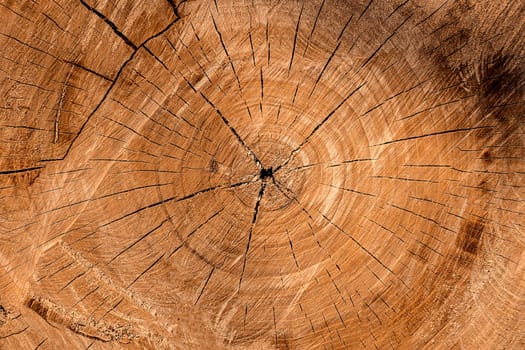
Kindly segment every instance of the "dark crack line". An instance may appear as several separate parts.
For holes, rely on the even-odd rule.
[[[432,12],[426,17],[416,24],[413,26],[416,27],[420,25],[429,19],[433,16],[438,12],[447,4],[448,0],[446,0]]]
[[[445,256],[440,252],[436,249],[425,243],[417,239],[415,239],[415,241],[424,247],[432,251],[440,256],[444,258]]]
[[[75,67],[79,68],[92,74],[109,82],[110,82],[114,81],[110,78],[102,74],[84,66],[76,62],[72,61],[64,61],[64,62],[74,66]]]
[[[101,303],[98,304],[94,309],[88,316],[89,318],[93,317],[94,314],[98,311],[100,307],[104,305],[109,298],[111,296],[107,295],[102,299]],[[97,339],[96,337],[95,339]]]
[[[67,269],[73,265],[75,263],[73,262],[72,262],[68,264],[59,268],[59,269],[52,273],[48,275],[45,275],[35,280],[38,282],[46,278],[50,278],[63,271]]]
[[[40,342],[35,348],[34,350],[36,350],[40,348],[48,339],[49,338],[46,338]]]
[[[271,65],[270,64],[270,49],[269,32],[269,26],[268,17],[266,20],[266,27],[265,34],[267,50],[267,66]]]
[[[308,97],[310,99],[314,92],[318,84],[326,70],[339,48],[342,42],[341,38],[345,32],[353,17],[353,15],[352,14],[346,23],[341,30],[341,31],[337,39],[337,44],[335,48],[332,52],[329,57],[318,76],[312,88]]]
[[[370,7],[374,0],[370,0],[364,9],[361,13],[358,19],[358,20],[361,19]]]
[[[297,268],[299,269],[299,266],[294,249],[292,241],[288,230],[285,230],[289,243],[293,259]]]
[[[88,297],[98,290],[100,287],[101,286],[97,286],[86,294],[71,306],[71,308],[73,308],[78,305],[78,304],[82,302]]]
[[[28,82],[15,79],[8,77],[7,79],[14,82],[22,85],[27,86],[41,90],[45,92],[53,93],[58,92],[51,89],[47,89],[39,85]]]
[[[346,324],[338,308],[337,307],[335,302],[333,302],[333,305],[343,326],[345,327],[343,328],[346,328]],[[341,293],[338,289],[340,296],[341,294]],[[334,284],[336,283],[332,280],[332,281]],[[336,288],[337,290],[337,287]]]
[[[116,124],[138,136],[146,140],[151,143],[161,147],[164,146],[160,143],[155,141],[149,137],[142,134],[138,131],[121,122],[118,121],[105,116],[101,117]],[[134,114],[138,116],[140,114]]]
[[[318,84],[326,70],[335,55],[339,48],[342,42],[343,41],[339,41],[336,46],[334,50],[333,50],[325,64],[319,74],[312,88],[308,97],[309,100],[312,96]]]
[[[194,303],[194,305],[196,305],[202,296],[206,287],[208,284],[214,271],[215,271],[215,267],[212,267],[212,268],[205,281],[203,286],[200,291],[198,296]]]
[[[202,194],[222,189],[229,189],[237,187],[253,182],[254,181],[244,181],[235,184],[229,185],[218,185],[194,192],[188,195],[179,198],[175,197],[171,197],[166,199],[149,205],[138,209],[134,211],[100,226],[98,227],[101,228],[107,226],[117,221],[118,221],[142,211],[148,209],[167,203],[172,202],[179,202],[187,200],[193,198]]]
[[[20,44],[33,50],[41,53],[51,57],[58,61],[63,61],[62,59],[46,51],[34,46],[32,46],[27,43],[26,43],[15,37],[4,33],[0,33],[0,35],[6,37],[15,41]]]
[[[340,190],[357,194],[367,196],[373,197],[377,197],[377,195],[369,193],[363,192],[353,189],[344,187],[340,187],[329,184],[321,183],[320,184]]]
[[[278,181],[274,180],[274,184],[279,191],[286,197],[291,200],[296,202],[301,208],[303,213],[313,222],[314,220],[310,213],[306,211],[306,210],[302,205],[297,198],[297,197],[293,191],[289,189]],[[331,258],[330,254],[329,257]]]
[[[12,13],[19,17],[24,19],[29,22],[34,23],[34,21],[29,18],[22,15],[22,14],[15,11],[9,7],[5,5],[0,3],[0,7],[1,6]]]
[[[152,86],[164,96],[167,97],[167,95],[166,91],[162,90],[162,88],[154,82],[149,79],[138,70],[134,68],[132,68],[133,73],[134,73],[140,77],[150,85]],[[144,49],[152,56],[154,57],[156,56],[149,48],[145,47]],[[150,100],[154,101],[154,99],[150,96],[144,93],[143,92],[144,97],[149,99]],[[137,111],[146,114],[142,110]],[[162,125],[161,127],[167,128],[166,126]],[[167,66],[163,68],[167,69]]]
[[[176,16],[178,16],[178,8],[175,2],[175,0],[167,0],[168,4],[171,6],[173,11]]]
[[[26,326],[26,327],[18,331],[15,331],[11,333],[4,336],[0,336],[0,339],[5,339],[9,337],[21,334],[26,331],[26,330],[30,328],[30,326]]]
[[[260,109],[261,118],[263,118],[263,110],[264,92],[264,83],[262,65],[260,68],[260,82],[261,90],[260,101],[259,105]]]
[[[58,292],[59,293],[65,289],[69,286],[75,281],[86,274],[89,270],[89,269],[82,272],[76,276],[64,285]]]
[[[364,158],[360,159],[354,159],[342,161],[341,162],[328,165],[326,166],[329,167],[337,167],[342,166],[346,164],[348,164],[360,162],[364,162],[375,161],[379,159],[377,158]]]
[[[379,103],[379,104],[372,107],[362,114],[361,117],[363,117],[368,114],[380,107],[382,106],[389,101],[398,97],[401,95],[409,92],[428,82],[430,80],[428,79],[423,81],[422,81],[411,87],[401,91],[387,98],[383,101]]]
[[[35,167],[27,168],[23,169],[11,170],[0,171],[0,175],[6,175],[20,173],[29,172],[41,169],[42,168],[40,165],[39,167]]]
[[[384,230],[388,232],[393,235],[393,236],[399,240],[404,244],[406,244],[406,242],[400,237],[392,230],[391,230],[385,226],[379,223],[374,220],[369,218],[366,215],[365,217],[366,219],[371,222],[382,228]]]
[[[37,131],[51,132],[52,134],[54,131],[55,130],[41,128],[33,127],[25,125],[13,125],[5,124],[4,127],[16,129],[23,129]],[[65,132],[64,130],[63,134],[74,134],[71,132]]]
[[[240,80],[237,73],[231,57],[226,47],[225,43],[223,39],[222,34],[219,30],[214,17],[211,15],[212,20],[215,30],[218,35],[221,45],[227,57],[230,64],[230,66],[235,76],[238,86],[239,90],[242,96],[242,90]]]
[[[179,11],[179,7],[188,1],[189,0],[183,0],[177,5],[175,2],[175,0],[167,0],[167,1],[172,8],[173,10],[173,12],[177,18],[181,18]]]
[[[251,22],[250,25],[249,40],[252,56],[252,61],[254,68],[256,65],[256,61],[254,49],[253,44],[251,29]]]
[[[438,221],[437,220],[418,213],[412,210],[393,204],[389,203],[390,206],[397,209],[401,210],[410,214],[418,217],[430,222],[438,227],[450,232],[453,234],[457,234],[458,233],[444,226]]]
[[[97,321],[98,322],[99,322],[103,319],[114,310],[124,301],[125,297],[121,297],[116,303],[101,316]]]
[[[277,325],[276,323],[275,308],[273,304],[272,307],[273,322],[274,330],[274,335],[275,339],[274,340],[274,344],[279,344],[278,339]]]
[[[317,25],[320,15],[325,4],[326,0],[322,0],[321,4],[320,5],[316,16],[311,30],[307,39],[307,42],[305,48],[303,52],[303,58],[308,48],[312,37]]]
[[[411,114],[400,118],[395,121],[399,121],[409,119],[417,116],[423,113],[431,111],[435,109],[459,102],[461,102],[466,99],[468,99],[474,97],[474,95],[471,95],[463,97],[453,100],[440,103],[430,107],[422,109]]]
[[[187,242],[189,238],[190,238],[198,231],[203,227],[206,225],[217,216],[222,213],[225,209],[225,206],[217,211],[202,223],[199,225],[188,234],[185,239],[184,242],[185,243]]]
[[[228,51],[222,36],[222,34],[218,28],[215,19],[212,14],[210,14],[214,25],[215,31],[217,32],[220,42],[225,53],[229,61],[232,70],[236,79],[238,86],[239,91],[245,106],[250,119],[251,120],[253,119],[252,116],[251,112],[246,100],[243,95],[244,95],[243,91],[238,74],[233,63],[233,61]]]
[[[147,268],[134,279],[126,288],[127,289],[128,289],[134,284],[144,275],[151,270],[154,266],[158,264],[164,256],[164,254],[162,254]]]
[[[243,328],[245,331],[246,326],[246,322],[248,311],[248,304],[245,304],[244,316],[243,321]]]
[[[108,24],[115,34],[121,38],[125,43],[127,45],[136,51],[138,48],[127,36],[123,34],[113,22],[103,14],[93,7],[88,4],[83,0],[80,0],[80,3],[91,12],[101,19],[107,24]]]
[[[330,273],[328,269],[326,269],[326,272],[335,289],[338,293],[341,298],[346,305],[346,302],[343,296],[343,294],[334,279]]]
[[[387,20],[402,7],[407,4],[410,0],[405,0],[404,2],[400,4],[386,17],[385,21]]]
[[[385,269],[391,273],[395,275],[395,273],[388,267],[377,257],[371,252],[361,243],[355,238],[340,227],[323,214],[324,213],[319,212],[322,217],[339,231],[349,238],[363,251],[369,256],[382,266]]]
[[[366,81],[360,85],[349,93],[331,112],[327,114],[325,118],[317,125],[314,128],[310,133],[299,146],[298,146],[292,151],[290,155],[284,163],[274,169],[274,172],[276,172],[288,164],[288,163],[293,157],[313,136],[338,110],[358,91],[368,83]]]
[[[255,206],[251,226],[248,235],[248,239],[246,248],[243,259],[243,263],[241,275],[239,280],[238,291],[240,291],[243,278],[245,270],[249,251],[253,232],[256,224],[259,212],[260,204],[263,197],[266,186],[266,183],[262,182],[261,186]]]
[[[357,159],[345,160],[337,163],[333,163],[329,164],[321,162],[322,163],[315,163],[307,164],[288,169],[284,173],[289,173],[295,171],[297,171],[317,166],[325,165],[327,168],[334,167],[345,166],[343,165],[361,162],[377,161],[380,158],[360,158],[362,159]]]
[[[211,79],[202,65],[192,52],[190,51],[188,46],[184,42],[181,38],[178,38],[178,42],[180,42],[186,51],[190,56],[192,59],[198,66],[201,72],[204,76],[208,80],[210,84],[214,84],[213,83]],[[177,58],[184,66],[186,68],[190,71],[193,72],[193,68],[192,70],[187,64],[180,56],[177,49],[173,43],[168,39],[170,38],[165,38],[168,44],[175,53],[177,57]],[[218,84],[217,86],[219,89],[223,94],[223,95],[227,95],[226,94]]]
[[[293,47],[292,50],[291,57],[288,69],[288,74],[290,73],[292,66],[294,60],[296,47],[298,34],[299,30],[300,24],[301,19],[304,8],[304,4],[303,2],[296,26],[294,37]]]
[[[436,136],[446,134],[460,132],[469,132],[474,130],[491,128],[490,129],[494,128],[494,126],[478,126],[480,127],[463,128],[448,130],[431,133],[420,135],[407,137],[388,141],[382,143],[371,145],[371,147],[381,146],[384,145],[411,140],[428,137],[432,136]]]

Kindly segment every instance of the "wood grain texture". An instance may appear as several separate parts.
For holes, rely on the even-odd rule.
[[[0,285],[0,349],[521,349],[525,347],[524,215],[525,7],[521,1],[255,0],[119,1],[97,0],[0,0]]]

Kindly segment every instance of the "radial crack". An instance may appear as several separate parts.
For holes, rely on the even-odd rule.
[[[296,47],[300,24],[301,19],[304,8],[304,4],[303,2],[296,26],[292,51],[289,65],[288,70],[289,73],[291,70],[294,59]]]
[[[207,285],[208,285],[209,281],[210,280],[213,273],[215,271],[215,267],[212,267],[212,268],[205,281],[204,280],[204,284],[200,291],[198,296],[195,302],[194,301],[194,305],[196,305],[202,296]]]
[[[249,231],[248,240],[243,260],[243,265],[241,275],[239,280],[238,291],[239,292],[240,290],[246,266],[247,258],[250,247],[252,236],[253,231],[255,227],[259,212],[260,204],[266,187],[266,183],[262,182],[261,186],[255,206],[252,221],[252,223]]]

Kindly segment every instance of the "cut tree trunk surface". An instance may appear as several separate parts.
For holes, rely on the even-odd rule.
[[[280,1],[200,0],[177,1],[157,0],[0,0],[0,349],[525,349],[525,205],[524,121],[525,109],[525,6],[522,1],[284,0]]]

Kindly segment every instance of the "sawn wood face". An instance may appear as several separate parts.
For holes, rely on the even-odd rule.
[[[521,349],[525,347],[524,219],[525,9],[521,1],[414,1],[358,0],[272,1],[0,0],[0,317],[0,349]]]

